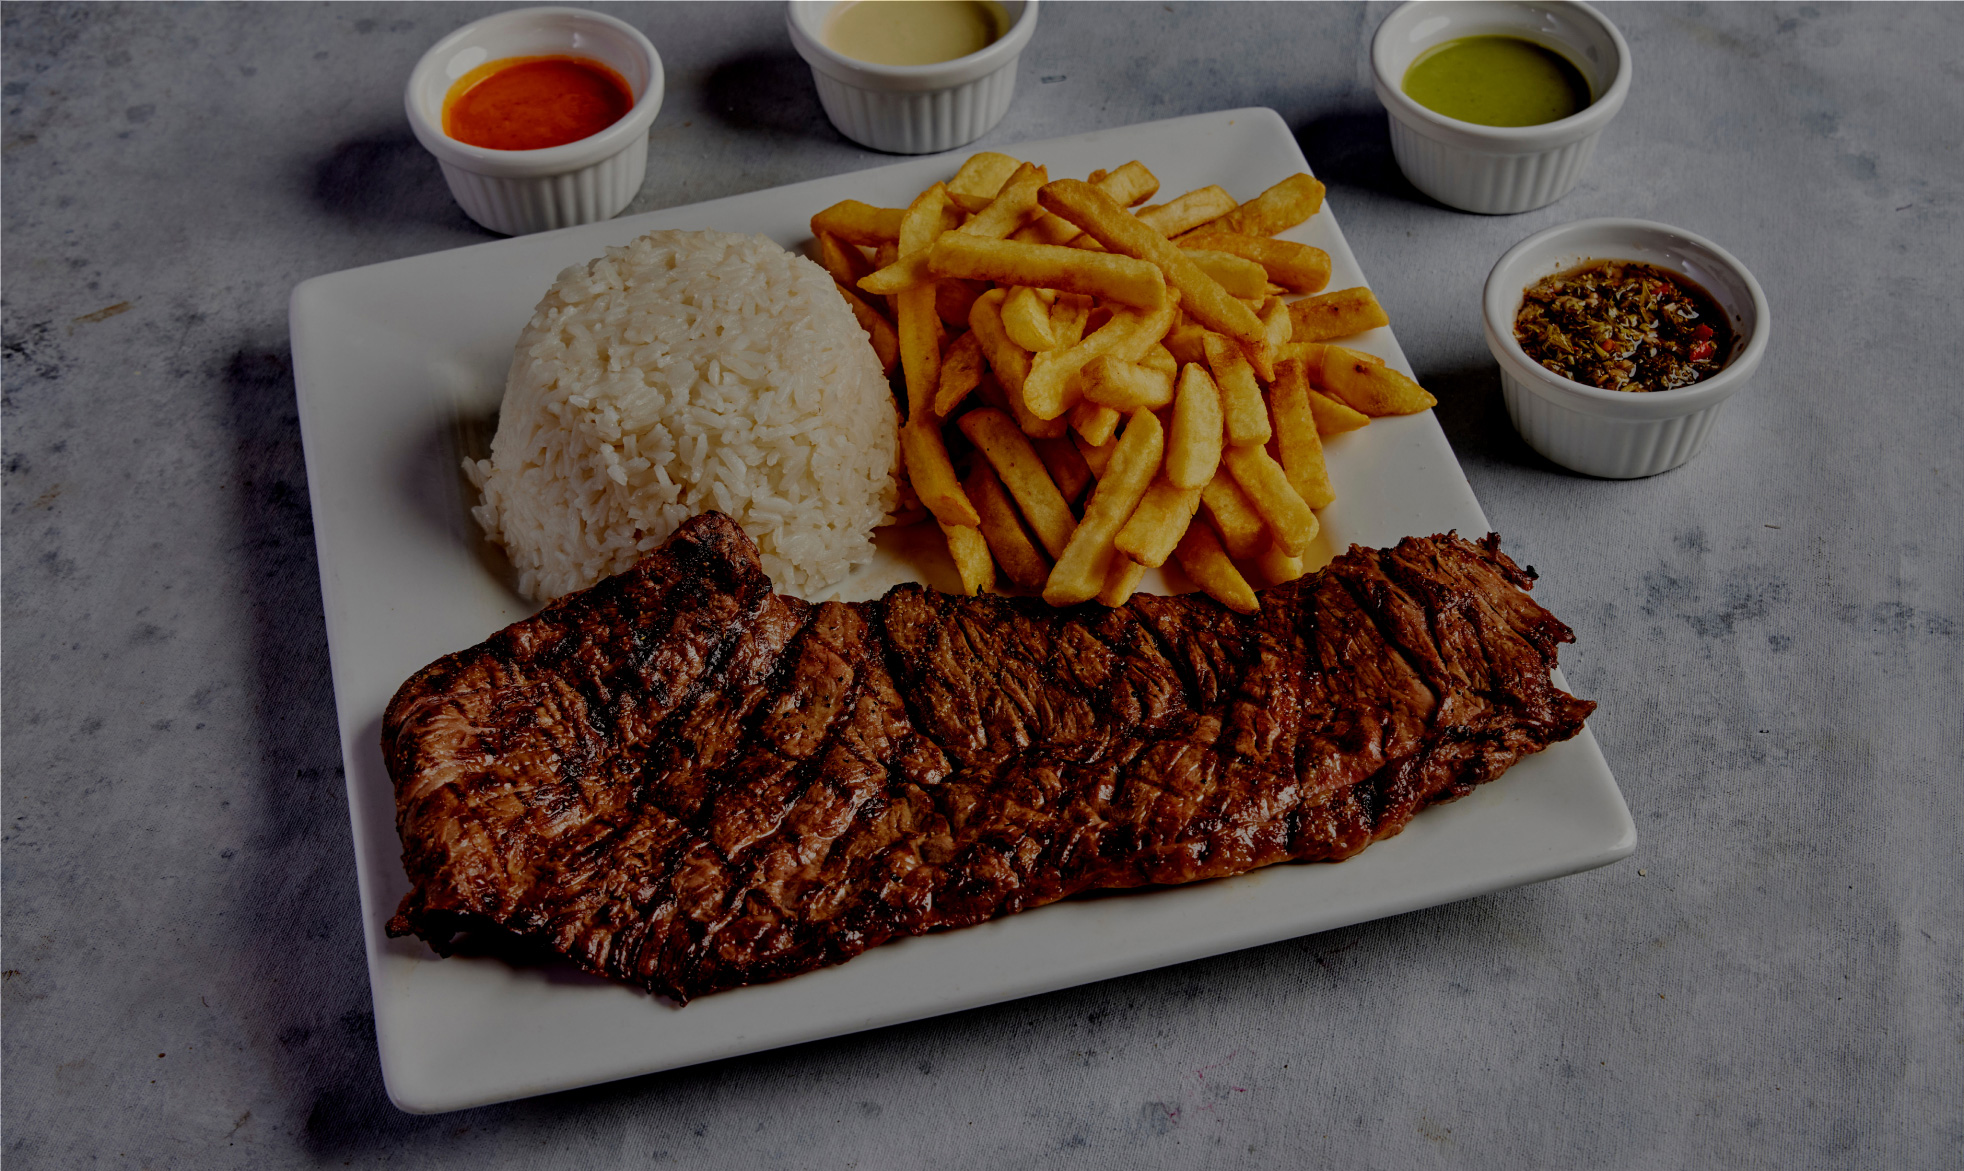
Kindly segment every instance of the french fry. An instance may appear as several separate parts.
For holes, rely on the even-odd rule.
[[[957,337],[942,355],[939,380],[934,398],[934,413],[945,419],[979,385],[985,372],[984,360],[975,331],[971,330]]]
[[[947,185],[950,192],[994,198],[1018,167],[1028,165],[1012,157],[996,152],[982,151],[967,158]]]
[[[1222,458],[1223,428],[1222,404],[1219,389],[1205,367],[1198,363],[1189,363],[1181,370],[1167,449],[1166,476],[1173,485],[1182,488],[1200,488],[1213,478]]]
[[[1068,416],[1071,428],[1089,444],[1098,447],[1110,442],[1123,416],[1119,411],[1109,406],[1085,401],[1074,406]]]
[[[1325,192],[1324,185],[1308,174],[1298,173],[1287,178],[1213,223],[1210,227],[1256,237],[1268,237],[1304,222],[1320,210]]]
[[[1139,361],[1139,365],[1172,376],[1177,376],[1179,363],[1163,342],[1155,343]]]
[[[1292,303],[1289,310],[1294,328],[1290,340],[1298,342],[1319,342],[1352,335],[1389,324],[1387,316],[1369,288],[1363,286],[1324,293]]]
[[[1253,312],[1225,292],[1216,281],[1198,268],[1188,255],[1157,232],[1126,213],[1101,190],[1081,181],[1057,180],[1043,186],[1038,199],[1046,209],[1077,224],[1113,252],[1150,261],[1163,272],[1168,283],[1181,293],[1183,310],[1210,329],[1256,345],[1264,339],[1260,324]]]
[[[896,328],[900,338],[901,362],[907,388],[910,415],[930,413],[939,381],[940,349],[939,341],[940,321],[935,305],[935,291],[932,285],[907,289],[899,294]],[[939,233],[940,216],[946,205],[946,187],[938,182],[919,195],[908,208],[901,223],[898,246],[902,255],[922,249]],[[950,522],[971,525],[972,520]]]
[[[1219,390],[1221,411],[1227,445],[1248,446],[1265,444],[1272,434],[1267,407],[1254,371],[1241,347],[1221,335],[1209,333],[1204,342],[1209,367]]]
[[[1278,585],[1300,578],[1307,569],[1303,558],[1289,555],[1270,541],[1258,557],[1258,565],[1265,579],[1272,585]]]
[[[1358,429],[1368,425],[1370,417],[1311,388],[1307,393],[1308,403],[1320,435],[1324,436],[1338,434]]]
[[[1178,312],[1176,301],[1170,299],[1156,310],[1125,309],[1113,313],[1111,320],[1072,346],[1035,355],[1024,388],[1025,399],[1032,413],[1042,419],[1054,419],[1064,414],[1082,396],[1076,377],[1091,360],[1108,355],[1134,362],[1163,337]]]
[[[1205,327],[1183,312],[1161,343],[1179,365],[1196,362],[1205,364],[1206,360],[1204,341],[1208,331]]]
[[[851,308],[856,319],[869,336],[869,340],[882,366],[883,374],[890,376],[899,362],[899,345],[897,333],[886,317],[844,285],[837,285],[838,290]]]
[[[1375,417],[1412,414],[1436,406],[1436,398],[1411,379],[1381,363],[1368,361],[1365,355],[1338,346],[1325,346],[1321,361],[1315,372],[1315,380],[1322,389],[1364,414]]]
[[[814,235],[824,232],[852,244],[871,246],[898,240],[904,209],[878,208],[856,200],[845,200],[821,211],[812,217],[810,225]]]
[[[1029,411],[1024,390],[1031,368],[1031,355],[1016,345],[1008,336],[1003,326],[1000,309],[1005,293],[998,288],[980,297],[971,311],[970,322],[971,331],[1002,388],[1006,407],[1027,435],[1061,438],[1068,428],[1068,421],[1062,418],[1051,420],[1040,419]]]
[[[1289,360],[1279,365],[1276,380],[1271,389],[1269,405],[1274,417],[1274,428],[1280,463],[1291,485],[1312,509],[1326,508],[1336,497],[1328,475],[1317,425],[1310,403],[1307,377],[1299,360]]]
[[[1086,507],[1085,514],[1052,571],[1042,594],[1051,605],[1069,605],[1091,599],[1103,588],[1117,553],[1111,542],[1145,492],[1160,465],[1164,450],[1163,428],[1150,411],[1139,410],[1131,416]]]
[[[1069,438],[1036,438],[1032,444],[1054,483],[1067,502],[1076,502],[1094,477],[1083,455]]]
[[[1198,250],[1186,250],[1186,253],[1198,268],[1214,280],[1226,292],[1238,300],[1265,298],[1268,281],[1266,271],[1257,263],[1224,251]]]
[[[1115,547],[1133,561],[1150,568],[1159,568],[1172,553],[1198,510],[1201,494],[1199,488],[1187,489],[1176,487],[1162,473],[1154,481],[1114,540]]]
[[[1126,412],[1142,407],[1156,409],[1173,402],[1175,379],[1173,371],[1153,368],[1107,355],[1091,361],[1083,369],[1081,377],[1084,400]]]
[[[1050,307],[1051,331],[1062,347],[1072,345],[1082,340],[1097,304],[1093,298],[1067,293],[1060,293]]]
[[[934,282],[936,314],[946,325],[964,325],[976,299],[990,287],[985,282],[948,279]]]
[[[1003,325],[1011,340],[1024,350],[1040,352],[1058,348],[1059,342],[1051,326],[1051,302],[1057,296],[1053,291],[1026,286],[1017,286],[1009,289],[1000,309]]]
[[[872,271],[872,264],[858,246],[850,244],[830,232],[819,231],[814,234],[815,260],[841,285],[849,289],[856,288],[857,282]]]
[[[1103,476],[1116,445],[1116,438],[1102,445],[1091,444],[1083,440],[1079,434],[1073,432],[1068,438],[1078,450],[1094,480]]]
[[[1270,280],[1289,291],[1314,293],[1328,283],[1331,265],[1329,255],[1321,249],[1298,243],[1220,230],[1210,227],[1183,235],[1177,242],[1182,249],[1203,249],[1230,253],[1260,264]]]
[[[1268,526],[1272,540],[1286,555],[1299,556],[1306,552],[1320,527],[1316,515],[1290,483],[1283,469],[1263,447],[1230,447],[1223,453],[1222,462]]]
[[[1167,302],[1166,278],[1156,266],[1135,257],[972,236],[957,232],[944,236],[934,243],[928,259],[929,269],[937,276],[987,280],[1006,285],[1030,285],[1089,295],[1144,309],[1156,309]]]
[[[979,516],[963,491],[952,466],[940,431],[939,420],[926,413],[911,416],[901,429],[902,451],[910,481],[923,505],[946,525],[973,527],[979,523]]]
[[[1049,563],[1023,528],[1010,497],[987,460],[976,460],[964,484],[965,491],[980,515],[980,530],[1004,575],[1021,588],[1039,590],[1048,578]]]
[[[1230,609],[1246,614],[1259,610],[1259,602],[1253,590],[1230,559],[1219,538],[1205,525],[1194,524],[1189,526],[1175,550],[1175,556],[1184,572],[1204,591]]]
[[[1008,415],[986,408],[966,413],[957,420],[957,426],[981,452],[1013,498],[1046,550],[1054,557],[1061,556],[1078,521],[1030,442]]]
[[[1045,170],[1026,164],[1013,175],[1001,194],[988,202],[981,212],[955,230],[980,238],[1001,239],[1041,212],[1036,203],[1036,195],[1045,180]],[[859,277],[855,285],[864,292],[885,295],[893,295],[928,283],[935,278],[929,267],[929,246],[934,242],[932,238],[913,250],[899,248],[889,257],[882,259],[876,269]],[[953,206],[953,194],[948,193],[948,208]]]
[[[897,239],[883,242],[876,246],[873,262],[877,269],[885,267],[898,259],[899,251]],[[898,308],[898,295],[883,294],[889,317],[897,320]]]
[[[1170,239],[1203,224],[1208,223],[1234,210],[1236,203],[1229,193],[1216,184],[1188,192],[1164,204],[1143,208],[1135,213],[1136,217]]]
[[[1290,342],[1294,327],[1288,305],[1275,297],[1270,297],[1257,313],[1263,324],[1267,342],[1272,353],[1279,353],[1282,346]]]
[[[1326,353],[1332,347],[1326,343],[1304,342],[1290,342],[1278,350],[1277,359],[1297,358],[1302,360],[1313,382],[1317,378]],[[1360,351],[1348,351],[1351,357],[1374,364],[1383,365],[1385,360],[1375,355]]]
[[[1202,490],[1202,503],[1215,530],[1231,556],[1244,559],[1256,556],[1268,539],[1265,522],[1227,469],[1223,466]]]
[[[1124,557],[1114,557],[1104,585],[1097,596],[1100,603],[1113,608],[1124,605],[1134,593],[1146,567]]]
[[[1095,171],[1087,181],[1122,207],[1130,207],[1150,198],[1158,189],[1158,179],[1136,159],[1111,172]],[[1053,216],[1045,216],[1012,237],[1026,242],[1059,245],[1071,243],[1081,232],[1079,225]]]
[[[946,539],[949,553],[955,564],[965,595],[972,596],[991,589],[995,583],[995,563],[985,539],[978,527],[953,525],[941,521],[940,526]]]

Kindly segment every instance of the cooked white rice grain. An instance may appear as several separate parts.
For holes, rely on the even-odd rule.
[[[809,597],[837,583],[873,555],[872,532],[894,508],[898,418],[892,394],[864,333],[823,269],[764,238],[709,231],[656,231],[560,275],[518,340],[490,459],[465,461],[483,501],[473,512],[486,533],[503,545],[528,596],[546,602],[626,569],[696,513],[715,508],[732,516],[758,544],[764,566],[780,591]]]

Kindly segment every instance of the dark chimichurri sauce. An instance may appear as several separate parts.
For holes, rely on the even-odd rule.
[[[1687,387],[1720,371],[1731,356],[1735,331],[1713,298],[1693,282],[1677,274],[1635,261],[1596,261],[1570,272],[1547,277],[1527,289],[1515,323],[1515,337],[1531,360],[1570,380],[1620,392],[1653,392]]]

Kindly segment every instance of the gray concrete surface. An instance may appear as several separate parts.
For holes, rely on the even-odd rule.
[[[1641,828],[1634,859],[1587,875],[982,1011],[532,1101],[433,1118],[399,1115],[384,1098],[377,1068],[286,330],[287,292],[309,275],[481,241],[405,127],[400,85],[431,41],[490,6],[37,6],[0,8],[4,319],[4,1158],[10,1167],[1618,1167],[1952,1167],[1964,1133],[1964,1003],[1958,815],[1964,552],[1960,318],[1964,7],[1610,6],[1635,51],[1637,84],[1581,187],[1553,208],[1483,219],[1431,205],[1398,176],[1365,67],[1368,38],[1387,5],[1051,5],[1023,61],[1017,103],[984,147],[1236,105],[1272,105],[1298,132],[1491,518],[1580,637],[1564,660]],[[1606,484],[1561,473],[1525,450],[1506,421],[1475,309],[1483,274],[1504,248],[1542,226],[1603,213],[1662,218],[1718,240],[1754,268],[1772,300],[1776,336],[1763,369],[1696,463],[1651,481]],[[663,52],[671,78],[639,211],[883,163],[830,130],[773,5],[622,7]]]

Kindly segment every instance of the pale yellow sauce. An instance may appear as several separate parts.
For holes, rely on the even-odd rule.
[[[828,47],[846,56],[874,64],[904,66],[933,64],[976,53],[1006,34],[1010,23],[1007,11],[997,0],[856,0],[839,8],[828,22],[823,38]]]

